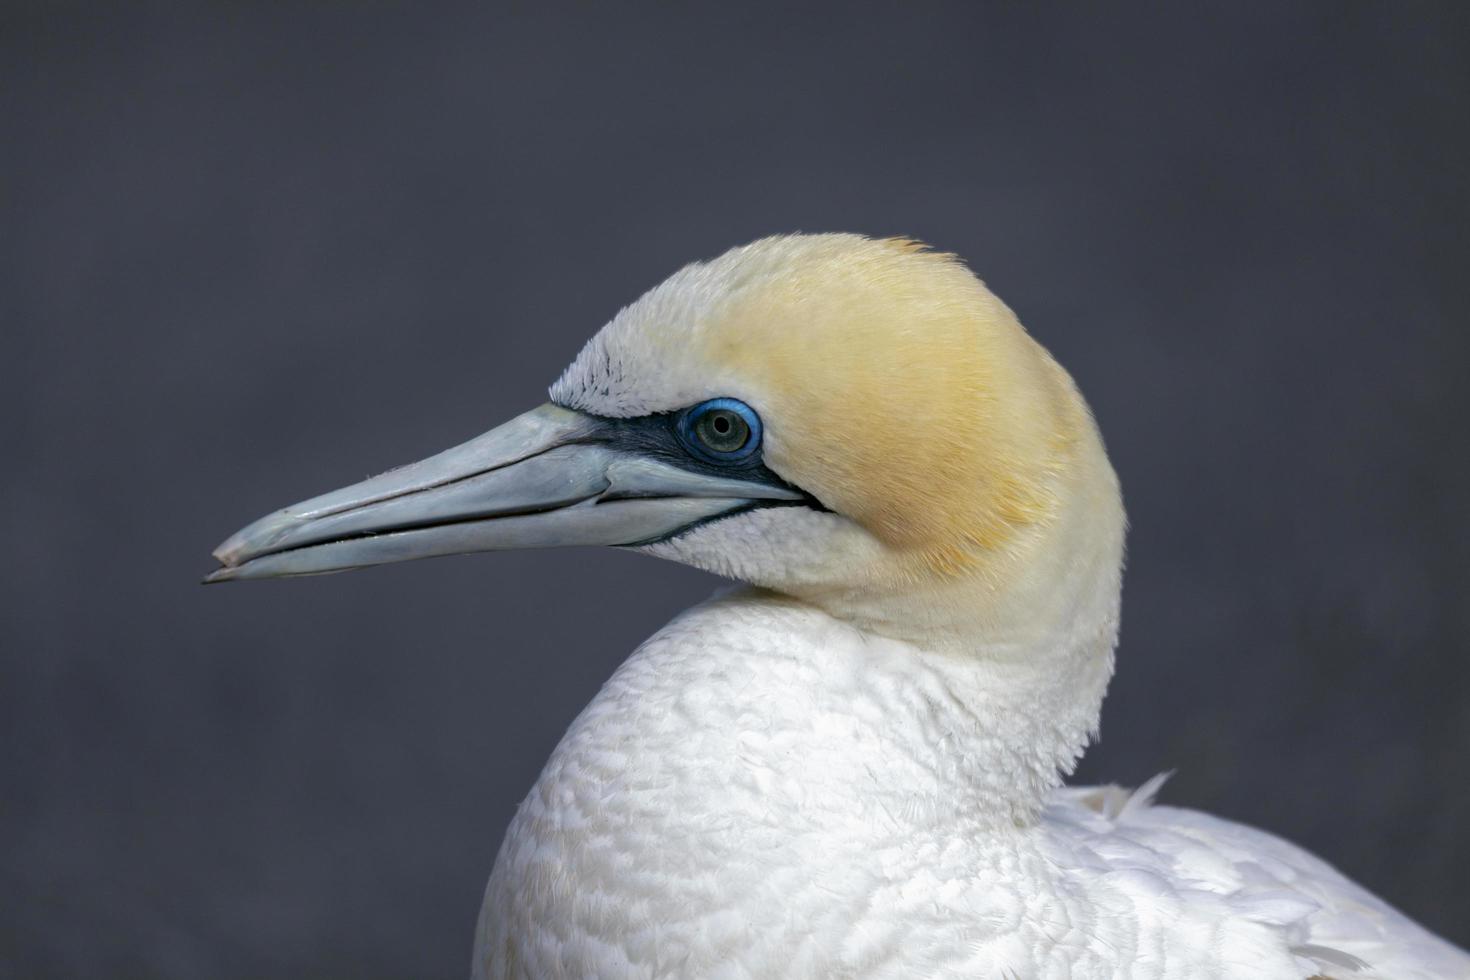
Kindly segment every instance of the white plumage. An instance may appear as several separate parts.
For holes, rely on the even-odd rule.
[[[760,594],[736,593],[685,614],[645,644],[615,675],[569,731],[512,823],[487,890],[476,954],[477,977],[1050,978],[1442,978],[1470,976],[1470,960],[1301,850],[1268,834],[1190,811],[1150,805],[1147,794],[1108,789],[1056,790],[1038,821],[1017,826],[989,795],[1025,784],[1034,744],[1056,737],[1027,722],[1031,706],[986,699],[965,670],[904,644],[867,636],[816,611]]]

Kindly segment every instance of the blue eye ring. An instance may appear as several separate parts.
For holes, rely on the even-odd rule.
[[[699,458],[709,462],[726,464],[742,462],[752,457],[761,445],[763,428],[758,414],[743,402],[732,398],[714,398],[698,404],[686,410],[680,415],[677,425],[678,434],[686,449]]]

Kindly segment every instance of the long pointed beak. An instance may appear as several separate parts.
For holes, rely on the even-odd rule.
[[[648,437],[629,436],[630,426],[546,404],[474,439],[432,457],[270,514],[231,536],[213,552],[222,566],[205,578],[206,582],[316,574],[435,556],[504,549],[585,545],[636,545],[667,538],[695,524],[753,506],[803,502],[806,496],[768,473],[714,473],[673,465],[671,454],[648,452]]]

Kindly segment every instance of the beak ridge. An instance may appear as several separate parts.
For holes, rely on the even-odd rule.
[[[609,422],[548,403],[446,452],[272,513],[231,536],[213,552],[221,566],[205,582],[316,574],[432,556],[511,548],[580,545],[636,545],[677,533],[696,523],[755,505],[800,502],[806,497],[794,488],[728,474],[686,469],[633,446],[619,446]]]
[[[588,428],[589,417],[547,403],[464,443],[420,461],[396,468],[361,482],[302,501],[260,519],[237,532],[216,548],[212,555],[224,566],[231,567],[278,548],[309,523],[442,486],[513,464],[575,438]]]

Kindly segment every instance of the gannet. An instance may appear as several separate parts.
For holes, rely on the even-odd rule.
[[[1117,481],[1090,411],[1067,374],[960,260],[908,240],[830,234],[771,237],[686,267],[615,315],[550,388],[550,402],[445,453],[268,515],[220,545],[214,581],[314,574],[429,556],[523,547],[605,544],[683,562],[744,584],[679,616],[635,651],[570,727],[510,824],[485,891],[473,959],[474,978],[1135,978],[1437,978],[1470,976],[1470,959],[1298,847],[1247,826],[1151,802],[1157,781],[1137,790],[1062,787],[1096,728],[1117,640],[1126,519]]]

